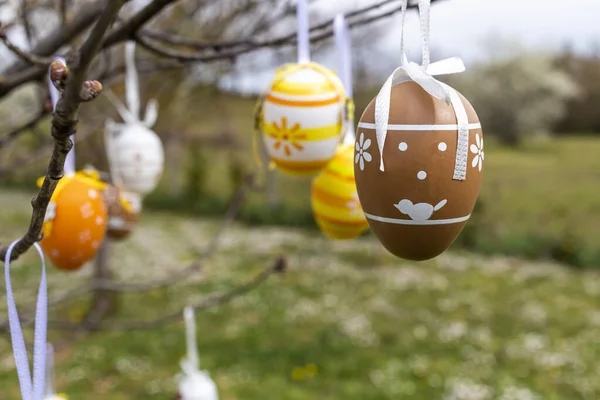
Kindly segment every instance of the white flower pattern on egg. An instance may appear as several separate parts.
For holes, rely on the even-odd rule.
[[[359,138],[355,145],[355,148],[357,153],[355,157],[355,163],[359,165],[361,171],[363,171],[365,166],[364,161],[370,162],[372,161],[372,157],[370,153],[366,151],[371,145],[371,139],[364,140],[364,134],[362,131]]]
[[[92,203],[88,202],[87,202],[81,206],[80,209],[80,210],[82,217],[86,219],[94,215],[95,212],[94,211]]]
[[[477,167],[481,172],[484,158],[483,139],[477,132],[476,137],[476,144],[471,144],[470,151],[475,154],[475,157],[473,158],[472,165],[473,168]]]

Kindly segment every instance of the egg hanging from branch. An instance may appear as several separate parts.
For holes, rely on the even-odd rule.
[[[65,176],[59,181],[48,206],[42,230],[44,236],[40,243],[43,249],[56,268],[64,270],[76,270],[94,258],[105,236],[108,215],[102,192],[104,184],[87,173],[78,172],[72,175]],[[38,181],[38,188],[43,183],[42,177]]]
[[[134,63],[135,42],[127,42],[125,46],[126,54],[126,80],[125,84],[127,107],[125,107],[117,97],[108,90],[106,92],[107,97],[114,105],[125,123],[117,123],[109,119],[105,125],[105,142],[111,175],[114,183],[120,184],[131,191],[144,195],[154,190],[162,176],[164,165],[164,147],[158,135],[150,129],[156,122],[158,110],[158,103],[153,98],[148,102],[144,120],[140,120],[140,112],[138,78]]]
[[[312,208],[315,219],[321,231],[331,239],[351,239],[360,236],[367,230],[369,226],[361,207],[358,196],[354,176],[354,146],[350,144],[342,144],[332,160],[318,176],[312,181],[311,200]]]
[[[484,158],[482,129],[475,110],[467,100],[456,92],[457,101],[452,105],[432,96],[416,83],[411,81],[406,81],[392,85],[389,105],[389,120],[383,129],[385,136],[377,135],[375,114],[376,104],[375,98],[366,108],[358,125],[354,165],[358,195],[371,228],[385,248],[398,257],[411,260],[424,260],[436,257],[448,248],[455,240],[467,222],[478,198],[481,183]],[[465,131],[460,132],[453,108],[460,101],[465,110],[468,121]],[[463,171],[465,176],[456,178]]]
[[[142,201],[140,197],[137,193],[124,189],[116,185],[108,184],[104,191],[104,197],[106,201],[108,213],[107,234],[111,239],[120,240],[129,237],[138,221],[141,213],[142,205]]]
[[[280,171],[291,175],[313,177],[319,173],[334,155],[343,129],[343,115],[346,102],[346,96],[342,83],[333,71],[313,62],[299,64],[293,63],[286,64],[279,68],[264,99],[259,113],[261,131],[267,154]]]

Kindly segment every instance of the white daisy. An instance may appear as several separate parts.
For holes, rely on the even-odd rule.
[[[483,139],[477,132],[476,137],[476,144],[471,144],[470,151],[475,154],[472,163],[472,167],[478,167],[479,171],[481,171],[484,158]]]
[[[364,161],[371,162],[372,160],[372,156],[366,150],[370,147],[371,143],[371,139],[364,140],[364,134],[362,131],[360,134],[359,140],[356,142],[355,147],[356,152],[355,161],[356,164],[359,164],[361,171],[364,170]]]

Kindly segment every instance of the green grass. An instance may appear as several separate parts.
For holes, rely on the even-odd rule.
[[[213,292],[224,290],[251,278],[283,251],[290,260],[287,274],[274,276],[257,289],[223,306],[197,313],[197,336],[202,368],[207,369],[218,384],[221,400],[276,399],[294,400],[337,399],[499,400],[524,399],[600,399],[600,311],[600,276],[597,272],[568,269],[551,263],[529,262],[514,258],[479,256],[463,252],[449,252],[422,264],[393,259],[373,238],[334,243],[310,232],[288,228],[233,226],[224,235],[221,249],[206,264],[203,273],[167,289],[123,296],[111,321],[149,320],[169,312],[175,312]],[[50,338],[57,347],[57,387],[74,399],[99,400],[172,399],[177,388],[173,376],[179,372],[178,360],[184,353],[184,330],[179,322],[148,331],[97,333],[75,337],[73,333],[51,331]],[[218,221],[147,210],[132,239],[111,246],[111,265],[117,279],[130,283],[168,276],[185,266],[213,235]],[[0,204],[12,211],[0,213],[0,243],[4,243],[22,233],[28,219],[30,195],[4,190],[0,191]],[[31,252],[11,267],[18,305],[22,312],[33,304],[40,266]],[[8,335],[0,336],[0,400],[20,399]],[[88,265],[78,272],[68,274],[49,267],[49,288],[52,297],[88,281],[93,266]],[[87,297],[52,310],[52,318],[78,318],[87,306]],[[0,315],[5,315],[4,299],[0,299]],[[313,374],[306,373],[314,363]]]

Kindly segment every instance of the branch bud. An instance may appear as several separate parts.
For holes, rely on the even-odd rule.
[[[92,100],[96,98],[102,91],[102,85],[99,81],[93,80],[95,81],[85,81],[83,85],[82,89],[80,93],[80,97],[83,102],[87,102]]]
[[[61,92],[65,89],[69,73],[69,69],[63,62],[59,60],[54,60],[50,65],[50,78],[54,86]]]

